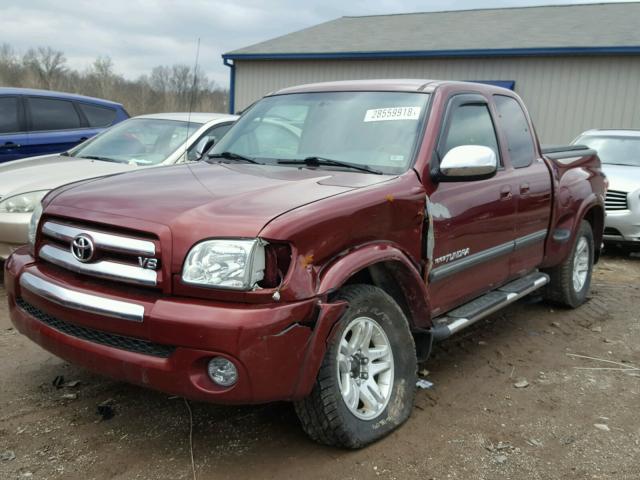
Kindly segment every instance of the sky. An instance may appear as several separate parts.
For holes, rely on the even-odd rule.
[[[180,63],[192,65],[195,61],[197,38],[201,41],[199,65],[208,76],[222,87],[228,87],[228,68],[222,64],[221,54],[302,29],[346,15],[362,15],[539,5],[583,3],[602,3],[606,1],[572,0],[422,0],[212,0],[0,0],[0,43],[8,43],[20,54],[30,47],[49,46],[65,53],[68,66],[80,70],[88,68],[98,56],[110,56],[116,72],[132,79],[149,72],[154,66]]]

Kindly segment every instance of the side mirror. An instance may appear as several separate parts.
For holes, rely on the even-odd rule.
[[[437,178],[442,181],[466,181],[486,179],[491,177],[497,172],[497,157],[495,151],[488,147],[479,145],[465,145],[451,148],[441,161],[439,167],[440,173]]]
[[[195,150],[196,156],[196,160],[200,160],[203,156],[215,143],[217,139],[214,137],[203,137],[198,143]]]

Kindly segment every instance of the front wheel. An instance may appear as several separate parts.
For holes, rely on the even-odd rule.
[[[548,272],[550,276],[550,282],[546,288],[546,298],[557,303],[573,308],[580,306],[585,301],[590,288],[594,259],[594,241],[591,227],[588,222],[582,221],[578,230],[573,247],[569,256],[563,263]]]
[[[368,285],[346,286],[337,296],[336,300],[346,300],[350,306],[340,320],[328,347],[311,395],[295,404],[296,411],[306,433],[313,439],[323,444],[352,448],[359,448],[381,438],[406,421],[412,411],[415,392],[417,362],[414,342],[405,315],[394,300],[379,288]]]

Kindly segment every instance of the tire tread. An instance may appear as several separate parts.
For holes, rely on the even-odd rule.
[[[337,383],[332,381],[332,362],[325,356],[317,376],[314,386],[310,395],[303,399],[294,403],[295,410],[306,433],[315,441],[326,445],[350,448],[359,448],[363,446],[349,434],[339,415],[337,402],[341,401],[341,395],[337,387]],[[404,315],[393,299],[382,290],[373,285],[347,285],[336,295],[336,299],[343,300],[350,302],[360,297],[374,294],[384,294],[389,302],[396,307],[404,319]],[[406,321],[398,328],[405,328],[407,334],[411,337],[408,323]]]

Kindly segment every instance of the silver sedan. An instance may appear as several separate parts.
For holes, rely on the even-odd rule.
[[[640,249],[640,130],[589,130],[580,135],[573,143],[585,145],[596,150],[601,160],[603,170],[610,182],[605,201],[606,215],[604,241],[611,244],[629,247],[635,250]]]
[[[168,165],[189,161],[197,161],[202,154],[213,142],[222,137],[238,117],[233,115],[210,113],[165,113],[139,116],[118,124],[69,151],[62,154],[42,156],[9,162],[0,165],[0,261],[4,260],[18,247],[27,243],[27,232],[31,213],[47,192],[68,183],[134,170],[138,168]]]

